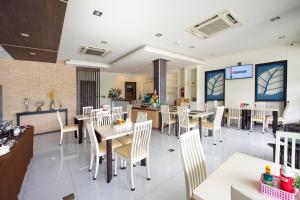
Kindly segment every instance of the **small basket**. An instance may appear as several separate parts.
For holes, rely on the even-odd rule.
[[[296,193],[290,193],[280,189],[267,185],[262,181],[263,179],[263,174],[261,177],[260,183],[260,187],[261,193],[262,193],[267,196],[273,199],[278,200],[295,200]],[[279,179],[281,179],[277,176],[273,176],[274,180],[274,182],[276,178],[278,182]]]

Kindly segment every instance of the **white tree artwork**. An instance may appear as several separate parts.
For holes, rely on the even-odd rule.
[[[207,80],[207,98],[210,99],[219,98],[217,97],[223,96],[224,92],[224,73],[217,73],[215,74]]]
[[[283,92],[284,71],[284,67],[282,66],[277,66],[279,67],[274,67],[265,71],[258,76],[258,89],[257,93],[260,95],[274,95]]]

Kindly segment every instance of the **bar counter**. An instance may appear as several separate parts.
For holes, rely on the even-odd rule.
[[[152,127],[156,129],[159,129],[160,127],[160,109],[152,108],[135,107],[133,107],[132,110],[131,117],[133,122],[136,122],[137,114],[139,111],[142,112],[146,112],[147,114],[147,120],[152,120]]]
[[[34,130],[32,126],[26,130],[19,136],[15,138],[16,143],[11,147],[10,152],[0,157],[0,171],[1,175],[0,180],[0,199],[7,200],[18,200],[18,194],[20,191],[25,174],[26,174],[27,168],[33,155],[33,134]]]

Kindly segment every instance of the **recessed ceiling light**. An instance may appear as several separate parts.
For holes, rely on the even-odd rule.
[[[27,38],[31,36],[27,33],[20,32],[22,33],[19,34],[23,37],[26,37]]]
[[[181,44],[181,41],[177,41],[173,44],[177,45]]]
[[[283,39],[287,37],[285,36],[282,36],[278,37],[278,39]]]
[[[30,52],[29,54],[34,56],[38,53],[33,52]]]
[[[155,34],[156,37],[161,37],[163,35],[160,33]]]
[[[93,11],[93,15],[95,15],[101,17],[102,16],[102,12],[95,10]]]
[[[101,41],[101,44],[107,44],[109,42],[105,41]]]
[[[194,47],[196,46],[192,45],[188,47],[191,49],[196,48]]]
[[[280,16],[277,16],[270,19],[271,23],[272,22],[276,21],[280,19]]]

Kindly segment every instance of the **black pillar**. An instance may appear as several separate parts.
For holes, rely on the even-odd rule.
[[[157,93],[159,96],[159,102],[162,103],[166,103],[166,73],[167,69],[166,68],[167,60],[163,59],[158,59],[153,61],[154,67],[154,71],[153,69],[154,75],[154,89],[156,89]]]

